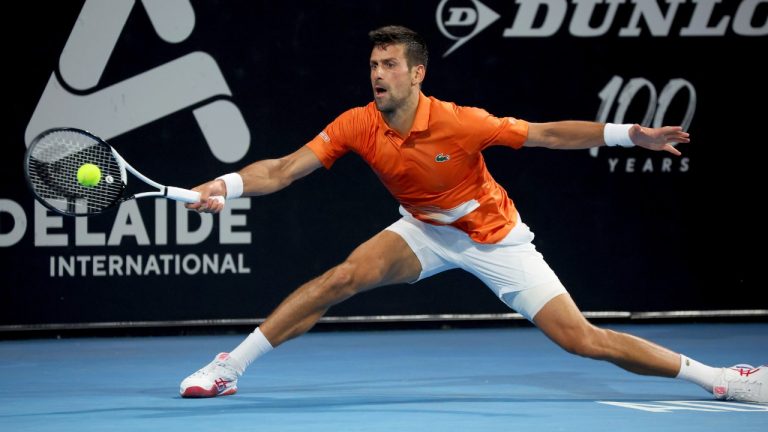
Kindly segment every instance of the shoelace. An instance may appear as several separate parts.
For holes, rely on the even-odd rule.
[[[226,372],[226,377],[229,378],[237,375],[233,368],[225,363],[224,361],[217,359],[205,367],[195,372],[192,376],[205,376],[213,374],[214,369],[219,368],[223,368]]]

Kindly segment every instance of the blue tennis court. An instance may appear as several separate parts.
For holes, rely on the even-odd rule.
[[[277,349],[253,365],[241,380],[238,394],[223,398],[189,400],[178,397],[178,383],[187,375],[210,361],[217,352],[232,349],[243,335],[29,340],[0,342],[0,424],[3,430],[58,431],[216,430],[303,431],[505,431],[517,429],[530,431],[659,430],[692,431],[709,430],[768,431],[768,405],[716,402],[697,386],[680,381],[636,376],[605,363],[575,357],[562,352],[533,327],[514,328],[343,332],[312,332]],[[742,362],[757,364],[768,362],[768,323],[734,324],[654,324],[609,326],[658,342],[711,365],[730,365]]]

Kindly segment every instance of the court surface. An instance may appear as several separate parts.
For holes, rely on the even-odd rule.
[[[214,431],[513,431],[667,431],[768,431],[768,405],[721,403],[693,384],[667,379],[634,376],[609,364],[567,355],[532,327],[493,329],[342,332],[314,332],[290,342],[257,361],[240,380],[239,394],[223,398],[188,400],[178,397],[178,383],[187,375],[210,361],[216,353],[234,348],[245,335],[0,341],[0,431]],[[642,336],[709,364],[768,363],[768,323],[742,324],[656,324],[604,326]]]

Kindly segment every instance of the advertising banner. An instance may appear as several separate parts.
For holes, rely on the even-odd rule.
[[[189,188],[258,160],[284,156],[301,147],[344,111],[371,102],[368,31],[384,25],[403,25],[419,32],[429,44],[430,58],[422,91],[428,96],[533,122],[583,120],[651,126],[680,125],[691,134],[691,143],[678,145],[682,157],[636,148],[600,148],[566,151],[493,147],[483,153],[490,172],[509,194],[536,236],[534,242],[584,311],[768,310],[768,294],[756,280],[764,225],[758,217],[768,82],[763,60],[768,49],[768,0],[589,0],[289,1],[18,1],[2,30],[7,49],[2,74],[6,89],[4,156],[0,194],[0,328],[54,324],[247,319],[264,317],[293,289],[343,260],[357,246],[399,218],[397,204],[363,160],[352,154],[272,195],[231,200],[220,215],[190,213],[181,204],[163,199],[130,200],[108,214],[86,218],[65,218],[36,203],[24,180],[23,155],[35,135],[51,127],[82,127],[106,140],[143,174],[162,183]],[[414,284],[385,287],[353,297],[328,311],[334,317],[503,313],[510,312],[477,278],[456,269]],[[149,187],[129,178],[129,189],[137,193]]]

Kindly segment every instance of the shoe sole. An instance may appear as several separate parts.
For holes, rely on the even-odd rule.
[[[227,389],[222,392],[218,391],[215,386],[207,389],[197,386],[192,386],[187,388],[181,393],[181,397],[186,398],[209,398],[213,397],[233,395],[237,392],[237,387]]]

